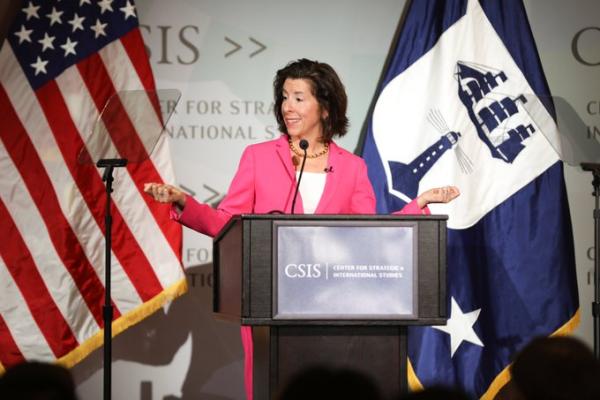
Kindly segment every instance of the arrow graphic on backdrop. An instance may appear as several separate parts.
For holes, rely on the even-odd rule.
[[[267,47],[262,43],[252,37],[248,37],[249,41],[255,45],[259,47],[249,54],[249,59],[264,51]],[[241,44],[238,43],[232,39],[228,37],[224,37],[225,41],[234,46],[234,48],[225,53],[224,57],[228,57],[233,54],[237,52],[243,48]]]
[[[185,185],[181,184],[180,183],[180,188],[188,194],[192,196],[194,196],[196,195],[195,191],[192,190],[186,187]]]
[[[203,184],[203,188],[204,188],[210,192],[211,192],[211,195],[207,198],[203,200],[206,203],[219,203],[222,197],[220,193],[206,184]]]
[[[238,51],[243,47],[236,42],[227,37],[225,37],[225,41],[226,41],[236,47],[225,54],[225,57],[227,57],[234,53]]]
[[[249,40],[255,44],[259,46],[259,49],[255,51],[249,55],[250,58],[253,57],[266,49],[266,46],[260,42],[255,39],[251,37],[249,37]]]
[[[224,196],[219,192],[211,187],[203,183],[203,188],[209,191],[210,193],[209,197],[203,199],[203,202],[209,204],[214,207],[218,206],[218,205]],[[182,184],[179,184],[179,187],[184,191],[191,196],[196,196],[196,192]]]

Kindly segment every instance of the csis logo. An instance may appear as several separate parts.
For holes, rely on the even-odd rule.
[[[295,278],[320,278],[322,274],[322,268],[321,264],[306,264],[302,263],[298,264],[292,264],[294,263],[285,265],[284,273],[286,277],[294,279]]]

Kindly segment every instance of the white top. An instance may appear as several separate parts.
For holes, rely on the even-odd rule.
[[[300,185],[299,191],[302,198],[303,208],[305,214],[314,214],[324,190],[327,174],[323,172],[308,172],[304,171]],[[298,181],[299,175],[299,171],[296,171],[296,178]]]

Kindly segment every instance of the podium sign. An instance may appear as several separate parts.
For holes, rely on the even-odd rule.
[[[417,223],[400,221],[382,227],[380,223],[364,221],[360,223],[344,221],[328,221],[323,223],[276,221],[274,225],[273,256],[273,319],[381,320],[416,319],[417,301]]]

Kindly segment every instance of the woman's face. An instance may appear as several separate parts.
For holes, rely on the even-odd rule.
[[[288,133],[292,138],[303,138],[309,140],[316,140],[322,137],[322,130],[321,116],[326,117],[326,112],[321,110],[319,103],[312,93],[310,81],[303,79],[286,79],[283,86],[283,100],[281,106],[281,110]]]

